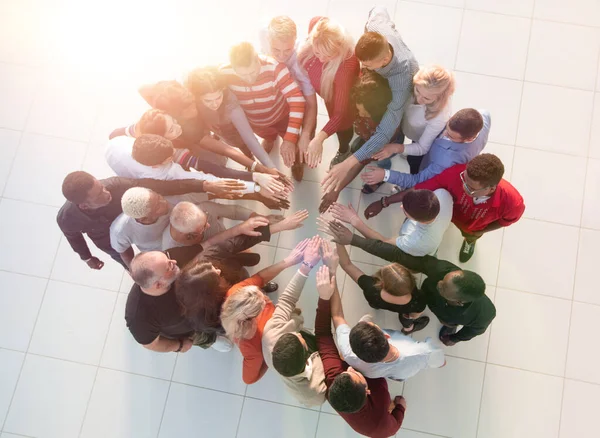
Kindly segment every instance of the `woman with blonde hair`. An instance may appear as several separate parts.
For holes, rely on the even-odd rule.
[[[325,102],[329,117],[329,121],[317,135],[313,138],[309,144],[305,159],[309,166],[314,168],[321,162],[324,140],[336,133],[339,141],[339,149],[337,154],[331,162],[331,166],[344,160],[349,152],[349,144],[353,135],[353,124],[355,116],[355,108],[350,96],[351,89],[359,74],[360,64],[354,53],[354,44],[347,31],[337,23],[325,17],[316,17],[311,20],[309,27],[309,35],[305,43],[299,52],[298,58],[301,65],[306,71],[313,87]]]
[[[428,152],[433,142],[444,129],[451,115],[450,99],[455,90],[455,81],[453,73],[438,65],[431,65],[420,68],[413,78],[414,92],[412,101],[406,108],[401,124],[402,131],[405,136],[413,141],[411,144],[388,144],[372,157],[377,160],[382,160],[391,156],[396,153],[402,153],[408,156],[412,174],[415,166],[417,171],[420,164],[421,158],[411,160],[410,156],[421,157]]]
[[[221,309],[221,323],[228,337],[237,344],[244,358],[243,363],[243,381],[247,384],[255,383],[264,375],[268,368],[263,356],[262,347],[262,335],[265,326],[272,316],[275,310],[274,304],[260,289],[285,269],[301,262],[305,251],[319,251],[320,239],[317,237],[312,239],[306,239],[299,243],[284,260],[262,270],[253,276],[231,287],[226,293],[226,297]]]

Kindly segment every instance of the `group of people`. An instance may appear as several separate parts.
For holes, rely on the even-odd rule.
[[[84,235],[128,271],[135,283],[128,296],[124,319],[136,342],[155,352],[186,352],[193,346],[227,352],[237,345],[244,358],[242,379],[252,385],[273,367],[291,393],[305,406],[317,406],[327,400],[354,430],[369,437],[393,436],[402,424],[407,402],[401,396],[391,398],[386,378],[402,381],[425,369],[445,366],[443,346],[432,339],[417,343],[410,335],[431,322],[423,313],[427,306],[442,324],[438,339],[447,347],[483,334],[496,315],[494,305],[485,294],[485,281],[477,274],[434,256],[451,221],[465,237],[458,257],[462,264],[472,257],[477,239],[487,233],[517,222],[525,210],[522,196],[503,178],[504,166],[497,156],[483,152],[492,126],[489,112],[466,107],[452,114],[450,105],[455,86],[452,72],[438,65],[420,67],[384,7],[376,7],[368,14],[364,33],[355,45],[346,30],[332,18],[316,17],[310,22],[308,38],[298,42],[296,25],[288,16],[275,17],[260,33],[260,50],[245,41],[231,48],[228,65],[192,69],[182,82],[171,80],[145,85],[138,91],[151,107],[136,122],[111,132],[106,149],[106,160],[117,176],[101,180],[79,170],[67,175],[61,188],[67,201],[58,214],[58,224],[74,251],[91,269],[102,269],[104,262],[91,252]],[[239,199],[257,200],[271,209],[287,209],[294,184],[269,155],[279,137],[282,162],[299,183],[305,167],[320,166],[326,139],[336,134],[338,150],[322,183],[323,193],[320,207],[319,230],[332,237],[332,243],[318,235],[300,242],[287,257],[249,277],[247,267],[259,265],[260,256],[249,249],[275,234],[300,228],[309,215],[305,209],[289,215],[261,215],[234,202]],[[360,286],[370,307],[397,313],[402,331],[381,329],[367,315],[352,327],[346,322],[335,276],[338,265]],[[353,206],[336,203],[340,191],[363,171],[363,193],[372,193],[388,182],[395,192],[366,207],[363,221]],[[406,217],[398,236],[383,236],[366,223],[393,203],[400,203]],[[306,326],[297,304],[309,274],[315,268],[318,299],[314,331]],[[345,246],[354,245],[391,263],[368,276],[351,261]],[[297,271],[274,305],[268,295],[279,288],[273,280],[285,269],[297,265]],[[323,98],[330,120],[316,133],[317,93]],[[393,171],[391,158],[397,154],[406,157],[411,173]],[[419,288],[414,277],[418,271],[427,277]],[[226,168],[229,159],[247,169]],[[240,222],[228,229],[223,218]],[[352,225],[362,236],[352,233],[343,223]]]

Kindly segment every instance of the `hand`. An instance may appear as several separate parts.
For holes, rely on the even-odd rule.
[[[394,399],[394,404],[397,405],[401,405],[405,410],[407,406],[405,398],[402,396],[396,396]]]
[[[284,140],[280,147],[280,153],[283,159],[285,166],[290,167],[295,163],[296,152],[296,148],[295,144],[289,141]]]
[[[102,269],[104,265],[104,262],[103,262],[96,257],[91,257],[90,259],[86,261],[87,264],[91,269],[98,270]]]
[[[190,350],[193,345],[193,341],[191,339],[187,338],[186,337],[183,341],[182,347],[180,351],[180,353],[184,353]]]
[[[290,254],[284,259],[285,264],[287,267],[295,265],[299,263],[303,260],[305,250],[309,244],[310,239],[306,238],[297,244]]]
[[[361,174],[361,178],[365,184],[373,185],[382,182],[384,178],[385,174],[385,170],[378,167],[372,166],[367,166],[365,170],[366,171]]]
[[[321,258],[320,249],[324,243],[322,238],[319,236],[315,236],[309,240],[309,243],[304,253],[303,261],[310,265],[314,267],[318,263]]]
[[[299,160],[300,164],[304,163],[308,163],[307,156],[309,144],[311,140],[310,136],[307,132],[303,130],[301,134],[297,143],[299,154]]]
[[[330,244],[328,241],[324,240],[322,246],[323,256],[323,260],[329,269],[331,273],[335,273],[339,265],[339,256],[337,252],[337,248]]]
[[[335,290],[336,281],[334,275],[330,277],[330,272],[328,266],[321,265],[318,270],[316,276],[316,280],[318,293],[320,298],[324,300],[330,300]]]
[[[368,219],[374,217],[380,213],[382,211],[383,207],[381,201],[376,201],[372,203],[365,209],[364,214],[365,218]]]
[[[211,193],[215,195],[224,199],[237,199],[243,195],[242,191],[244,190],[246,186],[243,182],[231,179],[220,179],[222,180],[210,181],[204,181],[204,188],[205,192]]]
[[[285,175],[279,171],[275,169],[274,169],[278,177],[278,180],[287,188],[289,192],[293,192],[294,188],[294,185],[290,178]]]
[[[440,336],[440,340],[444,345],[448,346],[452,346],[456,344],[457,343],[453,341],[448,337],[451,335],[442,335],[444,336]]]
[[[265,216],[269,222],[270,225],[280,222],[284,219],[284,216],[282,215],[271,214],[266,216]]]
[[[251,194],[251,197],[248,197],[248,199],[253,199],[257,200],[261,202],[268,208],[274,210],[287,209],[291,206],[288,200],[279,198],[265,191],[265,193],[259,193]]]
[[[256,172],[252,174],[252,179],[261,186],[261,188],[273,194],[281,193],[285,191],[285,185],[280,181],[278,176],[270,174],[262,173],[256,173]]]
[[[347,245],[351,243],[352,237],[352,232],[347,228],[337,221],[328,221],[320,217],[316,219],[317,221],[319,231],[326,233],[333,237],[333,241],[342,245]]]
[[[255,231],[256,228],[263,226],[268,226],[269,224],[268,219],[262,216],[255,216],[248,219],[239,225],[240,229],[240,234],[251,236],[259,236],[262,234],[258,231]]]
[[[354,226],[360,219],[356,211],[350,203],[347,207],[343,205],[338,203],[334,203],[330,208],[333,217],[337,220],[350,224]]]
[[[341,163],[334,165],[329,171],[324,179],[321,184],[325,193],[332,191],[338,191],[342,189],[342,184],[343,180],[350,170],[351,169],[351,165],[345,163],[349,162],[348,158]]]
[[[309,142],[306,162],[310,168],[315,168],[322,162],[323,142],[319,138],[315,137]]]
[[[399,144],[391,143],[385,145],[379,152],[375,153],[372,157],[374,160],[379,161],[388,158],[397,153],[404,153],[404,144]]]
[[[291,230],[299,228],[303,226],[302,222],[306,220],[309,216],[308,210],[300,210],[285,218],[281,221],[279,225],[282,226],[282,230]]]

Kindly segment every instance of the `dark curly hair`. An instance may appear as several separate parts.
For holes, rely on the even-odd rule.
[[[163,163],[165,160],[173,155],[174,149],[172,142],[166,138],[153,134],[143,134],[134,141],[132,152],[132,157],[138,162],[147,166],[154,166]]]
[[[336,376],[328,391],[328,399],[331,405],[337,412],[344,413],[353,413],[358,411],[365,405],[367,397],[366,389],[363,384],[355,382],[347,371]]]
[[[387,80],[377,73],[367,69],[363,69],[360,76],[351,91],[351,97],[356,104],[362,104],[375,122],[379,123],[383,117],[392,98],[392,93]]]
[[[482,184],[486,187],[490,187],[498,185],[501,180],[502,180],[504,172],[504,166],[501,160],[493,154],[485,153],[475,157],[466,165],[466,171],[469,178]]]

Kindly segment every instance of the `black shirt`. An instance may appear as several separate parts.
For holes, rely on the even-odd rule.
[[[400,314],[417,313],[423,312],[426,306],[426,302],[424,294],[417,288],[413,291],[411,301],[403,305],[390,303],[384,300],[381,296],[381,290],[375,286],[377,278],[366,275],[362,275],[357,282],[363,291],[364,297],[372,308],[377,309],[383,309]]]
[[[450,325],[463,325],[462,329],[449,338],[455,342],[469,340],[476,336],[483,334],[496,316],[496,308],[489,298],[485,295],[473,302],[460,306],[452,306],[438,293],[437,284],[450,272],[461,270],[459,267],[447,261],[441,260],[431,256],[415,257],[405,253],[396,246],[374,239],[367,239],[353,234],[351,245],[359,247],[368,252],[391,262],[397,262],[410,269],[424,273],[427,277],[420,290],[425,294],[427,305],[442,323]]]
[[[111,177],[100,181],[105,188],[111,193],[112,199],[106,206],[93,210],[82,210],[77,205],[67,201],[59,211],[57,217],[57,223],[73,249],[80,256],[83,261],[93,257],[83,236],[85,232],[98,248],[105,252],[110,253],[114,252],[110,244],[110,227],[113,221],[122,213],[121,198],[126,191],[133,187],[145,187],[165,196],[186,194],[192,192],[204,192],[203,181],[194,179],[165,181],[150,179],[133,179],[118,177]]]

